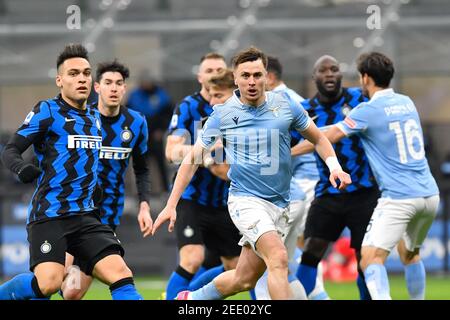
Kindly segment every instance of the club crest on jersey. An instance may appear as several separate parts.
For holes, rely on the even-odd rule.
[[[34,115],[34,112],[32,111],[30,112],[29,112],[25,119],[23,123],[24,125],[28,125],[29,124],[31,120]]]
[[[126,127],[122,131],[120,135],[122,141],[125,142],[129,142],[132,138],[133,136],[131,131]]]
[[[97,136],[77,135],[69,135],[68,138],[68,148],[71,149],[101,149],[102,140],[102,136]]]
[[[273,107],[269,108],[270,112],[271,110],[276,118],[277,117],[279,116],[278,110],[282,107],[278,106],[277,107]]]
[[[344,104],[344,105],[341,109],[342,114],[345,116],[346,116],[350,113],[351,109],[347,104]]]
[[[45,254],[50,252],[52,248],[51,244],[47,242],[47,240],[45,240],[45,241],[40,247],[40,251]]]

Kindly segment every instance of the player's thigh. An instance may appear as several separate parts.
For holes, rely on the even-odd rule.
[[[175,231],[177,246],[180,250],[183,246],[190,245],[203,245],[204,243],[200,226],[198,219],[198,211],[202,211],[202,206],[193,201],[181,199],[177,207],[177,222],[175,225]]]
[[[404,240],[405,247],[409,252],[413,252],[415,248],[416,249],[421,247],[436,216],[439,203],[439,196],[432,196],[434,197],[416,199],[417,205],[417,212],[408,225],[406,232],[403,238]]]
[[[408,225],[415,213],[414,204],[406,200],[397,200],[386,198],[380,198],[369,223],[361,246],[375,247],[390,252],[400,240],[406,231]]]
[[[309,238],[316,238],[324,240],[327,242],[332,242],[336,241],[342,232],[345,226],[345,221],[342,213],[342,209],[341,195],[325,195],[318,198],[314,199],[308,212],[305,225],[304,235],[305,241]]]
[[[68,252],[76,257],[81,262],[79,266],[84,273],[89,276],[91,275],[95,265],[104,258],[110,255],[118,255],[124,264],[122,257],[124,255],[124,251],[118,238],[113,230],[107,225],[102,224],[99,217],[94,214],[85,214],[83,216],[76,234],[68,241]]]
[[[36,266],[46,263],[55,263],[58,270],[61,265],[64,272],[65,259],[67,247],[67,242],[66,233],[70,228],[74,219],[70,217],[66,219],[54,219],[43,222],[34,223],[27,225],[27,230],[29,246],[30,260],[30,270],[33,272]]]
[[[354,192],[347,195],[347,198],[343,204],[343,208],[347,208],[345,216],[346,226],[350,229],[351,235],[351,247],[358,251],[359,251],[368,225],[378,202],[379,196],[379,191],[375,188],[367,188]]]
[[[239,231],[231,219],[227,207],[213,208],[215,207],[209,207],[208,212],[201,212],[201,229],[206,249],[212,252],[217,252],[220,257],[238,257],[241,252],[241,247],[239,244],[241,237]]]
[[[230,194],[228,201],[228,208],[230,213],[230,217],[242,236],[239,242],[241,246],[248,244],[256,251],[256,243],[261,236],[267,232],[273,231],[279,234],[280,238],[284,238],[287,226],[288,217],[286,212],[288,208],[283,209],[278,207],[267,201],[254,197],[231,196]]]
[[[287,267],[288,258],[287,251],[282,240],[277,232],[273,231],[270,231],[263,234],[257,241],[256,246],[258,252],[265,262],[269,270],[273,267]]]

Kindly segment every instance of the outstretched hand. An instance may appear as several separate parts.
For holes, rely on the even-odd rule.
[[[329,179],[333,187],[337,188],[340,190],[344,190],[348,185],[352,183],[350,175],[340,169],[336,169],[331,172],[330,175]],[[336,180],[340,180],[340,183],[338,187],[337,184]]]
[[[165,222],[169,220],[170,222],[168,227],[168,231],[171,232],[173,231],[176,220],[176,210],[174,207],[170,207],[166,206],[160,213],[155,221],[153,225],[152,231],[152,235],[154,235],[158,228]]]

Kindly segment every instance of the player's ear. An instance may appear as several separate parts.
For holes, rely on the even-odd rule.
[[[96,81],[94,84],[94,88],[97,94],[101,93],[100,92],[100,83]]]
[[[56,76],[55,81],[57,87],[62,88],[62,80],[60,75],[59,72]]]

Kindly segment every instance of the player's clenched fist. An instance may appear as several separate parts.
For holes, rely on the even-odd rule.
[[[153,225],[152,231],[152,235],[154,235],[157,230],[165,221],[169,220],[170,222],[168,227],[168,231],[171,232],[173,231],[176,220],[176,209],[177,208],[173,207],[166,206],[160,213],[155,221]]]

